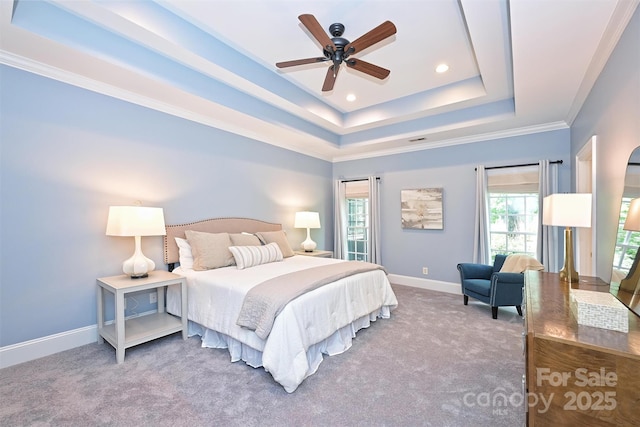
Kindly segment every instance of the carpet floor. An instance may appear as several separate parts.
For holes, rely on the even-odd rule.
[[[108,344],[94,343],[0,370],[0,426],[254,426],[523,426],[525,420],[522,390],[524,359],[522,348],[522,319],[513,308],[500,308],[497,320],[492,320],[489,306],[473,301],[464,307],[461,296],[398,285],[392,285],[400,304],[389,319],[378,319],[370,328],[359,331],[351,349],[342,354],[325,358],[316,373],[304,381],[294,393],[289,394],[262,369],[254,369],[241,362],[231,364],[227,350],[201,348],[199,336],[183,341],[179,333],[128,349],[124,364],[115,364],[115,350]]]

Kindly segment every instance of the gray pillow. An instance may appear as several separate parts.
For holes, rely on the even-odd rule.
[[[185,233],[188,242],[191,246],[194,259],[193,270],[206,270],[229,266],[234,264],[234,260],[233,255],[229,249],[231,245],[231,241],[228,233],[209,233],[190,230],[186,230]]]
[[[285,233],[283,230],[266,232],[261,232],[255,233],[265,245],[271,243],[275,242],[279,246],[284,258],[290,257],[294,255],[294,252],[290,246]]]
[[[262,242],[258,238],[256,235],[249,233],[231,233],[229,235],[233,246],[261,246]]]

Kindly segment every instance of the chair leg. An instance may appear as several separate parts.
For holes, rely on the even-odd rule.
[[[497,319],[498,312],[498,308],[497,306],[493,306],[491,307],[492,313],[492,317],[493,319]]]
[[[462,296],[464,297],[464,305],[468,305],[468,301],[469,297],[466,295]]]
[[[524,315],[522,314],[522,310],[520,305],[517,305],[515,306],[517,311],[520,316]]]

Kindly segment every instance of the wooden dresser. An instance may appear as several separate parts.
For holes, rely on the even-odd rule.
[[[640,318],[629,310],[629,333],[578,325],[570,307],[569,296],[570,288],[609,292],[609,285],[597,278],[581,276],[579,283],[570,285],[560,281],[558,274],[528,271],[525,275],[524,328],[526,367],[525,385],[528,402],[527,425],[534,426],[640,426]]]

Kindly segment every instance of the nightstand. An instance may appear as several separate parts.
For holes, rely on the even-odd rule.
[[[97,279],[97,300],[98,342],[103,343],[106,339],[116,350],[116,357],[117,363],[123,363],[125,354],[125,349],[157,338],[181,331],[183,339],[187,339],[187,299],[186,278],[167,271],[158,270],[150,272],[147,278],[133,279],[126,275],[122,275],[102,278]],[[125,320],[125,294],[140,291],[154,289],[157,293],[157,312],[151,314]],[[181,285],[181,318],[164,312],[164,287],[175,284]],[[114,295],[115,303],[115,323],[105,325],[104,316],[104,291],[110,292]]]
[[[293,252],[297,255],[311,256],[315,257],[332,258],[333,256],[333,252],[331,251],[317,250],[311,251],[313,252],[308,252],[301,250],[297,250]]]

